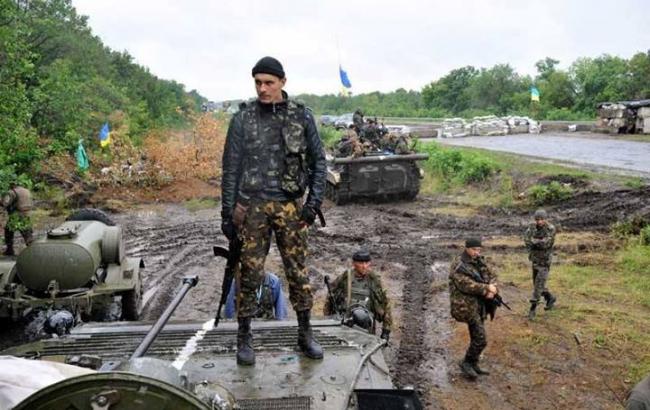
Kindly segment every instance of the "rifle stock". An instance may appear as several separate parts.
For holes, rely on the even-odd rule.
[[[221,310],[226,303],[229,291],[230,291],[241,253],[241,242],[237,236],[235,238],[229,241],[229,246],[227,250],[225,248],[217,246],[213,246],[213,252],[215,256],[222,257],[227,259],[226,267],[224,273],[221,292],[221,296],[214,323],[214,328],[217,327],[221,318]]]

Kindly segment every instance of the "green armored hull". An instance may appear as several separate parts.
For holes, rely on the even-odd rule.
[[[373,201],[414,200],[420,190],[420,182],[423,175],[422,170],[418,167],[417,162],[428,158],[427,154],[387,155],[382,154],[353,158],[332,158],[328,162],[326,197],[337,204],[360,201]]]

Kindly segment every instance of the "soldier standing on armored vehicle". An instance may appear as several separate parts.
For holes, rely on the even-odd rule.
[[[374,332],[374,319],[382,323],[382,329],[381,338],[388,340],[390,335],[392,324],[392,318],[391,307],[386,292],[378,275],[371,270],[370,265],[371,258],[369,252],[365,250],[359,250],[352,256],[353,270],[347,270],[334,281],[331,288],[333,304],[329,298],[324,307],[324,315],[332,315],[338,312],[345,312],[344,317],[352,319],[352,323]],[[368,313],[372,314],[372,319]]]
[[[534,288],[530,302],[531,304],[528,316],[528,320],[534,320],[536,313],[536,308],[542,295],[546,302],[545,310],[552,309],[556,301],[556,297],[551,293],[546,286],[550,268],[556,231],[555,227],[551,224],[547,222],[547,215],[546,211],[542,209],[537,209],[534,215],[535,223],[530,225],[525,232],[524,237],[524,241],[529,253],[529,259],[532,263],[532,275]]]
[[[222,189],[222,231],[231,241],[237,234],[242,242],[238,317],[237,364],[254,365],[255,355],[252,345],[251,319],[257,307],[256,294],[263,276],[269,241],[274,231],[289,285],[291,303],[298,316],[298,345],[308,358],[323,359],[323,349],[313,338],[309,318],[314,299],[305,264],[307,252],[307,231],[319,212],[326,180],[325,155],[312,113],[304,105],[289,99],[283,88],[286,82],[285,74],[281,63],[273,57],[263,57],[252,69],[258,100],[242,104],[240,110],[232,119],[228,130],[223,158]],[[307,187],[310,191],[304,204],[299,203]]]
[[[480,239],[472,238],[466,240],[465,249],[462,254],[456,257],[450,266],[450,290],[451,316],[458,321],[467,323],[470,337],[470,345],[467,350],[464,359],[460,364],[461,370],[465,376],[471,380],[475,380],[479,375],[489,375],[488,371],[481,369],[478,364],[481,353],[487,345],[487,339],[484,322],[487,316],[486,301],[494,299],[498,292],[496,284],[496,276],[487,266],[484,259],[480,254],[482,245]]]
[[[10,189],[2,196],[0,205],[7,210],[8,219],[4,228],[4,233],[6,248],[3,255],[10,256],[15,255],[14,246],[14,235],[16,231],[20,232],[24,240],[26,245],[30,245],[33,240],[32,222],[29,214],[32,208],[32,201],[31,194],[29,190],[17,184],[16,178],[14,175],[10,181]]]

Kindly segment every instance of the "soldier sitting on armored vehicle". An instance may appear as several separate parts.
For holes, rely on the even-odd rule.
[[[288,312],[282,287],[282,281],[274,273],[266,272],[264,279],[257,292],[257,309],[253,316],[256,318],[283,320],[288,318]],[[236,310],[235,295],[237,291],[235,283],[233,280],[225,307],[225,318],[232,319],[236,317]]]
[[[364,155],[369,144],[365,144],[360,141],[358,135],[352,127],[349,127],[345,132],[342,138],[337,144],[335,151],[335,157],[359,157]]]
[[[368,330],[371,334],[375,332],[375,321],[383,322],[381,338],[388,340],[390,335],[392,323],[392,315],[387,293],[383,286],[379,276],[371,270],[370,264],[371,258],[369,252],[365,250],[358,250],[352,257],[353,270],[347,270],[333,282],[331,289],[332,294],[325,304],[324,315],[332,315],[342,312],[345,324],[356,325]]]
[[[412,148],[412,144],[410,135],[401,135],[397,133],[393,132],[389,132],[382,137],[381,142],[381,147],[382,151],[396,154],[400,155],[404,155],[414,153],[414,151]]]

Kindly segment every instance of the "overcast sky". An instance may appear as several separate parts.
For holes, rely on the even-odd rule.
[[[337,93],[341,88],[338,71],[339,61],[348,74],[355,94],[376,91],[388,92],[400,88],[419,90],[426,84],[461,66],[489,67],[499,63],[509,63],[521,74],[535,74],[534,63],[548,55],[559,60],[564,69],[578,57],[595,57],[604,53],[630,58],[633,54],[650,49],[650,24],[647,0],[598,0],[594,1],[546,0],[472,0],[432,1],[418,0],[328,1],[292,0],[256,1],[240,0],[236,2],[201,0],[73,0],[78,12],[88,16],[91,29],[112,49],[128,51],[138,63],[148,67],[154,75],[186,84],[186,90],[197,89],[203,96],[216,101],[254,96],[251,68],[259,58],[268,54],[277,58],[285,65],[288,93]]]

